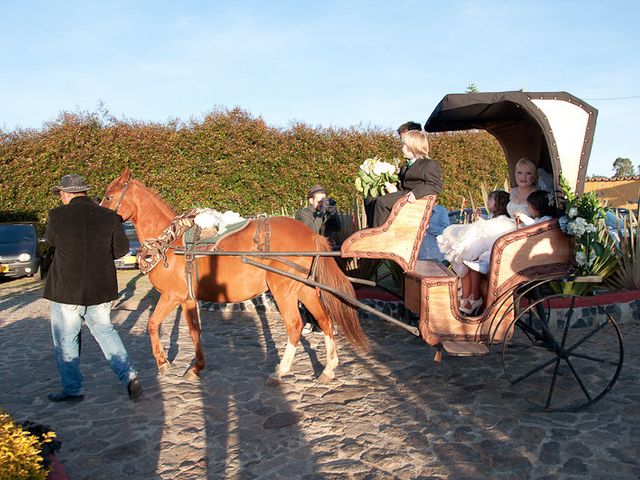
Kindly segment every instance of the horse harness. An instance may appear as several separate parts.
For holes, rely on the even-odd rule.
[[[138,251],[138,260],[140,269],[145,275],[162,261],[164,267],[168,268],[166,253],[169,249],[174,248],[174,242],[185,235],[187,231],[194,229],[192,241],[188,245],[184,242],[188,250],[185,256],[185,277],[189,299],[196,299],[195,288],[198,281],[198,265],[195,261],[197,254],[197,247],[200,240],[201,230],[193,221],[199,211],[195,209],[176,217],[158,238],[147,239],[140,247]],[[255,223],[256,228],[253,240],[257,253],[264,253],[271,252],[271,234],[269,217],[265,215],[260,215],[246,224]],[[317,263],[317,258],[313,257],[312,267],[310,269],[281,256],[269,256],[268,260],[276,261],[285,265],[315,280]],[[236,230],[220,236],[207,251],[225,251],[217,245],[223,238],[239,232]]]

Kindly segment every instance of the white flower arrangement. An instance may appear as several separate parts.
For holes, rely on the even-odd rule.
[[[198,213],[194,219],[194,223],[204,230],[209,229],[216,228],[218,233],[221,234],[225,232],[228,226],[237,223],[244,221],[245,219],[235,212],[231,211],[226,211],[222,213],[210,208],[199,209]]]
[[[562,231],[569,235],[575,237],[576,243],[575,260],[582,274],[592,274],[591,268],[597,258],[603,255],[605,247],[598,239],[598,229],[596,224],[604,218],[606,211],[593,191],[582,195],[576,195],[563,177],[560,176],[560,185],[565,198],[564,215],[560,217],[559,224]]]
[[[594,225],[588,222],[584,218],[580,217],[576,217],[572,220],[568,220],[566,223],[566,233],[575,237],[578,238],[582,237],[585,233],[594,233],[598,230]],[[571,218],[571,212],[566,216]]]
[[[366,196],[376,197],[388,193],[392,193],[397,191],[399,160],[395,159],[391,162],[385,162],[376,157],[366,159],[360,166],[355,181],[356,190]]]

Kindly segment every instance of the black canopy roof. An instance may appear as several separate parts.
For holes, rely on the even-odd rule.
[[[597,115],[597,110],[581,100],[566,92],[536,92],[511,91],[503,92],[456,94],[446,95],[436,107],[424,126],[426,132],[437,132],[479,129],[485,130],[492,134],[502,145],[509,167],[512,183],[514,179],[514,164],[522,157],[526,157],[552,174],[557,188],[559,173],[563,174],[579,194],[583,191],[589,157],[591,150]]]

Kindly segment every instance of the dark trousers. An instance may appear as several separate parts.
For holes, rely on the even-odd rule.
[[[384,224],[388,217],[394,204],[399,199],[406,195],[407,191],[399,191],[381,196],[374,199],[372,220],[370,226],[373,227],[378,227]]]

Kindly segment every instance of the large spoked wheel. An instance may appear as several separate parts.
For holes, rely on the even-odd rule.
[[[622,367],[624,352],[622,336],[616,323],[604,309],[587,298],[564,294],[557,294],[533,301],[516,316],[512,340],[503,344],[502,353],[503,368],[515,393],[532,403],[547,410],[570,411],[587,407],[604,397],[616,382]]]

